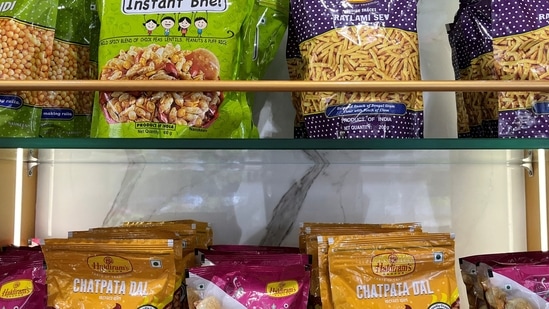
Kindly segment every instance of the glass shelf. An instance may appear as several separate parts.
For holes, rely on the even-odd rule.
[[[484,150],[507,149],[549,149],[549,139],[466,139],[444,138],[408,139],[347,139],[343,140],[295,139],[165,139],[80,138],[0,138],[0,148],[53,149],[213,149],[272,150],[276,149],[283,150],[373,150],[471,150],[479,149]]]

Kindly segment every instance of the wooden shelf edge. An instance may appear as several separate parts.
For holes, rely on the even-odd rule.
[[[388,92],[395,91],[402,92],[421,91],[444,92],[464,91],[473,92],[498,91],[524,91],[549,92],[549,81],[544,80],[528,81],[504,81],[488,80],[484,81],[444,80],[402,81],[351,81],[347,82],[337,81],[293,81],[283,80],[239,81],[190,81],[124,80],[113,81],[97,80],[51,80],[37,81],[27,80],[23,81],[0,81],[0,91],[67,91],[233,91],[256,92],[290,92],[307,91],[356,92]]]

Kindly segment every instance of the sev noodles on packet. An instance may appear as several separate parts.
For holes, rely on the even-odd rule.
[[[549,2],[545,0],[533,0],[529,1],[515,0],[492,0],[492,26],[495,74],[499,80],[549,80],[549,60],[547,51],[549,47]],[[499,137],[508,138],[544,138],[549,137],[549,93],[521,92],[500,92],[498,97],[499,109]]]
[[[339,309],[354,308],[412,308],[442,309],[459,308],[459,299],[457,282],[455,271],[454,238],[449,234],[439,233],[435,234],[425,233],[416,235],[386,235],[382,237],[374,235],[335,236],[329,238],[328,258],[332,296],[334,307]]]
[[[48,296],[48,306],[57,309],[90,308],[103,309],[164,308],[172,302],[177,280],[173,241],[165,239],[132,239],[128,240],[116,239],[46,239],[43,247],[47,268]]]
[[[316,81],[395,81],[420,80],[419,47],[416,22],[417,18],[417,0],[329,0],[325,1],[291,0],[291,20],[289,33],[296,36],[303,64],[302,79]],[[309,138],[423,138],[423,101],[421,92],[344,92],[340,93],[326,92],[300,92],[299,97],[299,108],[297,115],[302,115]],[[293,59],[298,60],[295,54],[288,54]]]

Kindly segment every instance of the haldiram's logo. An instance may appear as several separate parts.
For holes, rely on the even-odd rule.
[[[221,12],[227,10],[227,0],[122,0],[122,5],[121,9],[124,14],[142,14],[165,13],[198,12],[196,11]]]
[[[372,258],[372,269],[373,273],[379,276],[386,277],[396,277],[405,275],[411,273],[415,270],[415,260],[413,256],[408,254],[402,253],[387,253],[383,254],[377,255]]]
[[[13,299],[22,298],[30,295],[33,291],[33,284],[32,280],[25,279],[21,280],[17,280],[5,283],[0,288],[0,299]]]
[[[280,298],[290,296],[297,293],[299,289],[299,285],[297,281],[293,280],[288,280],[286,281],[282,281],[269,283],[266,288],[266,293],[271,297]]]
[[[122,274],[132,272],[133,268],[130,261],[124,258],[115,256],[101,255],[88,258],[88,266],[93,270],[97,272],[108,274]]]

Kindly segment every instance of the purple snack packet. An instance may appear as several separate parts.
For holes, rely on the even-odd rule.
[[[309,290],[310,274],[304,265],[274,266],[242,265],[214,265],[212,266],[198,267],[189,269],[189,273],[186,282],[190,308],[213,308],[234,309],[257,308],[285,308],[306,309]]]
[[[491,23],[491,0],[462,0],[454,21],[454,25],[452,30],[454,37],[453,44],[460,80],[491,80],[495,78],[493,70],[494,59],[493,55],[492,38],[490,33]],[[497,137],[498,113],[496,92],[463,92],[463,98],[467,112],[470,131],[470,137],[487,138]]]
[[[13,309],[13,308],[24,309],[37,309],[46,308],[47,295],[46,286],[46,275],[42,260],[28,260],[17,263],[4,265],[0,266],[0,308]]]
[[[492,30],[494,55],[495,61],[494,65],[497,78],[501,80],[549,80],[549,60],[546,53],[549,48],[549,0],[492,0]],[[500,92],[498,97],[499,107],[499,121],[498,128],[500,138],[549,138],[549,93],[519,92]]]
[[[421,80],[419,65],[419,45],[417,31],[417,0],[329,0],[323,1],[291,0],[291,17],[303,64],[302,80],[321,81],[356,81]],[[301,92],[299,101],[308,137],[313,138],[338,139],[365,138],[423,138],[423,100],[421,92]]]

